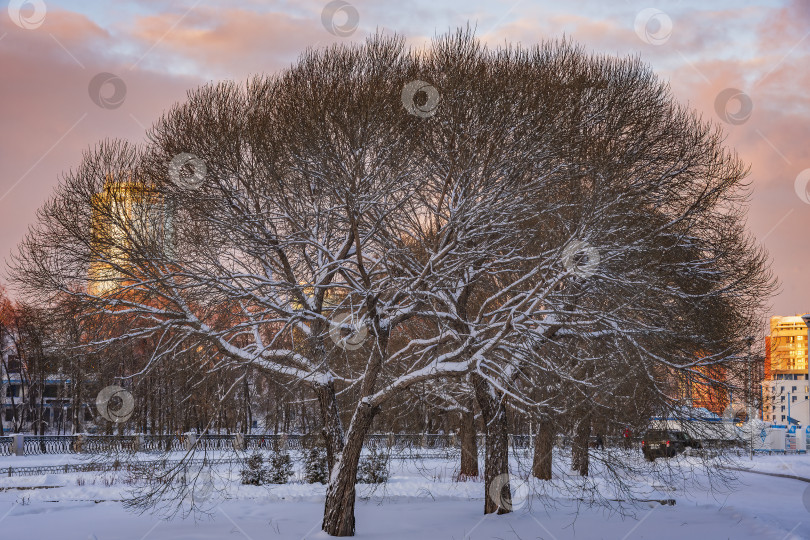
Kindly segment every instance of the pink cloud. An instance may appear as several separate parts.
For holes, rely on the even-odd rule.
[[[810,230],[810,205],[803,203],[795,193],[794,182],[799,172],[810,167],[807,146],[810,136],[810,96],[806,90],[810,85],[810,36],[802,47],[795,44],[806,34],[810,17],[810,4],[795,0],[785,9],[744,8],[722,11],[694,11],[673,17],[673,34],[665,44],[658,46],[646,44],[635,35],[631,20],[617,19],[595,20],[579,15],[555,15],[518,19],[494,32],[487,41],[496,44],[508,40],[529,44],[566,34],[591,50],[620,55],[638,55],[669,83],[677,99],[693,108],[707,120],[723,127],[729,144],[751,168],[752,193],[749,216],[750,229],[771,253],[774,271],[782,280],[782,291],[773,301],[774,313],[791,314],[810,310],[810,286],[806,277],[806,268],[810,267],[810,239],[804,232]],[[741,90],[751,97],[753,109],[749,119],[740,126],[723,123],[714,107],[719,92],[731,87]],[[734,113],[733,101],[728,110]]]
[[[329,34],[320,23],[321,3],[281,3],[272,13],[252,2],[215,7],[205,2],[183,16],[167,2],[154,0],[155,14],[124,22],[125,27],[101,28],[83,15],[49,9],[45,23],[38,30],[23,30],[0,16],[0,66],[0,109],[5,129],[0,132],[0,160],[3,164],[0,196],[23,178],[1,202],[0,253],[9,254],[62,171],[77,163],[82,149],[107,136],[142,140],[143,128],[205,78],[245,78],[250,74],[275,72],[287,66],[307,47],[362,40],[372,21],[389,21],[397,28],[408,28],[409,43],[422,45],[434,34],[437,16],[463,24],[468,17],[489,45],[520,42],[526,45],[565,35],[596,51],[622,55],[638,55],[671,85],[674,95],[726,130],[728,142],[751,167],[752,197],[749,220],[752,232],[762,239],[774,258],[774,269],[783,281],[783,291],[774,301],[775,313],[789,314],[810,309],[810,285],[805,274],[810,264],[810,207],[797,197],[792,186],[798,172],[810,167],[806,144],[810,137],[810,37],[805,37],[810,26],[810,2],[791,0],[782,8],[744,7],[727,10],[672,11],[673,32],[669,40],[659,47],[645,43],[634,32],[635,9],[624,6],[608,19],[581,14],[548,13],[536,5],[524,3],[515,9],[515,14],[490,30],[492,16],[450,12],[440,6],[403,8],[399,19],[394,9],[363,0],[355,2],[361,14],[361,28],[345,40]],[[723,124],[715,111],[716,95],[730,86],[749,94],[755,106],[748,121],[738,126]],[[126,99],[118,109],[102,109],[89,100],[88,83],[99,71],[117,74],[126,84]]]
[[[256,13],[238,8],[226,9],[213,9],[200,6],[187,14],[180,25],[174,27],[179,17],[175,14],[162,14],[138,18],[132,30],[132,36],[144,42],[160,42],[157,53],[149,64],[154,65],[163,57],[178,58],[194,63],[195,67],[202,72],[212,72],[221,77],[246,77],[250,74],[276,71],[285,67],[309,46],[324,46],[341,39],[330,34],[321,26],[319,18],[301,18],[281,13]],[[358,32],[354,37],[359,38],[363,34]]]
[[[114,37],[83,16],[51,9],[44,24],[36,30],[22,30],[5,18],[0,18],[0,56],[0,96],[0,111],[4,129],[0,130],[0,161],[3,165],[0,181],[0,214],[0,253],[7,258],[35,218],[36,211],[53,190],[61,173],[78,163],[82,151],[105,137],[119,137],[142,141],[144,132],[140,124],[147,126],[167,107],[184,97],[185,91],[200,81],[190,78],[130,69],[131,59],[104,55],[118,44]],[[100,72],[110,72],[119,76],[127,86],[123,104],[118,109],[102,109],[92,101],[88,92],[89,81]]]

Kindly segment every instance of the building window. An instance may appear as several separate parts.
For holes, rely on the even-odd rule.
[[[796,392],[797,388],[798,387],[794,386],[792,388],[792,392]]]
[[[20,372],[21,364],[19,358],[15,355],[9,355],[7,359],[7,369],[8,373],[16,373]]]
[[[793,395],[795,396],[792,396],[792,402],[795,402],[797,400],[797,396]]]

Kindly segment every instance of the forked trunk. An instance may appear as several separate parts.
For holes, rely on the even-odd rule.
[[[461,451],[461,460],[459,476],[460,481],[472,477],[477,477],[479,473],[478,464],[478,455],[477,436],[475,424],[475,418],[471,402],[467,411],[462,412],[461,417],[460,433]]]
[[[331,471],[329,484],[327,489],[322,530],[332,536],[353,536],[355,532],[355,518],[354,514],[357,470],[364,440],[371,427],[373,419],[379,409],[361,403],[358,408],[350,425],[345,445],[341,453],[337,456],[335,464]]]
[[[476,374],[473,379],[477,401],[481,410],[485,425],[486,441],[485,446],[486,450],[484,479],[485,493],[485,514],[494,513],[503,514],[511,512],[511,494],[508,470],[508,437],[505,407],[503,397],[482,377]]]
[[[556,433],[554,423],[548,419],[543,419],[538,422],[538,431],[534,443],[534,451],[532,471],[533,476],[542,480],[551,480],[552,476],[552,456],[553,444]]]

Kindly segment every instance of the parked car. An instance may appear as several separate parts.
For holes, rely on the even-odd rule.
[[[702,448],[701,443],[691,437],[685,432],[673,430],[650,430],[645,435],[641,443],[644,456],[648,461],[653,461],[658,457],[672,457],[683,452],[688,448]]]

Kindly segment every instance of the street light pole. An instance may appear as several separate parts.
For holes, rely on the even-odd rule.
[[[808,385],[810,385],[810,314],[806,314],[802,316],[802,319],[807,327],[808,327],[807,340],[805,343],[805,348],[807,355],[808,360],[807,364],[808,370]],[[810,425],[810,408],[808,414],[809,423]],[[809,409],[810,405],[810,400],[807,399]],[[801,426],[806,429],[807,426]]]
[[[747,339],[748,349],[748,370],[747,368],[748,379],[745,391],[747,395],[747,412],[749,428],[749,454],[750,460],[753,460],[753,434],[754,424],[752,414],[754,410],[753,405],[753,371],[752,348],[755,337],[750,335]]]

